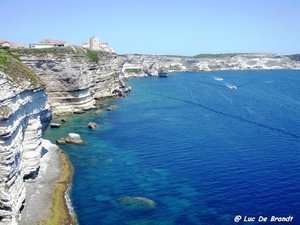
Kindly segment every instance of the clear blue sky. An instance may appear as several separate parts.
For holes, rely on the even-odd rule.
[[[36,0],[0,0],[0,18],[1,24],[0,39],[23,44],[27,46],[31,43],[36,43],[43,39],[48,38],[66,41],[70,43],[80,45],[84,42],[88,42],[91,36],[99,37],[100,41],[107,42],[119,54],[131,53],[150,54],[194,55],[202,53],[268,53],[289,54],[300,53],[300,0],[156,0],[50,0],[46,1]]]

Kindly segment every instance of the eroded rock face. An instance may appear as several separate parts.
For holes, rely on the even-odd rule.
[[[300,69],[300,62],[292,59],[291,57],[276,55],[278,54],[222,54],[216,55],[210,54],[212,55],[201,55],[194,57],[176,57],[166,56],[144,55],[131,55],[119,56],[117,60],[121,71],[122,76],[127,77],[157,76],[159,68],[164,67],[169,72],[199,71],[229,70],[244,70],[267,69],[269,70],[274,69]]]
[[[51,121],[52,115],[49,104],[47,102],[47,93],[42,89],[40,84],[34,84],[21,73],[15,74],[17,78],[14,78],[13,75],[0,71],[0,81],[1,85],[0,94],[0,224],[18,224],[21,215],[20,210],[25,200],[25,193],[24,178],[33,176],[38,172],[42,149],[41,142],[41,137]],[[25,66],[18,62],[12,61],[21,67],[23,66],[25,71]],[[13,71],[8,68],[7,71]],[[20,80],[19,83],[16,79]]]
[[[113,96],[115,90],[119,90],[119,77],[118,72],[116,72],[115,54],[107,53],[99,54],[99,62],[95,63],[89,61],[86,54],[86,50],[78,47],[71,46],[70,48],[54,49],[49,49],[44,52],[41,50],[29,50],[22,52],[18,52],[21,60],[39,76],[45,84],[49,99],[49,103],[54,114],[56,115],[60,115],[73,113],[79,110],[86,110],[95,108],[95,98],[99,99]]]

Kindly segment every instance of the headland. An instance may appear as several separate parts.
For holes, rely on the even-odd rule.
[[[140,77],[157,76],[159,68],[164,67],[169,72],[178,72],[224,70],[300,69],[300,60],[295,56],[282,56],[275,54],[238,54],[200,55],[192,57],[176,56],[132,55],[117,55],[116,53],[97,50],[92,50],[72,45],[60,47],[55,47],[44,49],[7,49],[0,50],[0,81],[1,85],[0,96],[0,154],[1,158],[0,167],[0,221],[2,225],[15,224],[76,224],[76,218],[67,198],[72,178],[72,168],[67,157],[61,150],[42,139],[44,133],[54,116],[83,113],[87,110],[98,108],[95,100],[125,96],[126,85],[125,80],[129,77]]]

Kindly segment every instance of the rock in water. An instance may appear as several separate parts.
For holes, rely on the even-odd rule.
[[[66,136],[65,141],[71,143],[80,144],[84,143],[79,134],[73,133],[69,133],[67,137]]]
[[[50,123],[50,127],[53,128],[59,128],[61,125],[62,124],[56,123]]]
[[[94,122],[89,122],[88,124],[88,128],[91,129],[96,129],[98,126],[98,124]]]
[[[66,142],[64,138],[59,138],[61,139],[57,139],[56,142],[58,144],[66,144]]]
[[[108,111],[114,110],[119,106],[115,105],[112,105],[108,107],[107,110]]]
[[[104,111],[100,109],[98,110],[97,110],[93,113],[95,114],[99,114],[103,112]]]
[[[152,200],[148,198],[144,197],[134,196],[128,196],[124,197],[117,199],[117,201],[120,205],[124,206],[129,209],[152,209],[156,207],[156,203]]]
[[[75,109],[73,113],[76,114],[83,114],[85,112],[83,110],[79,109]]]

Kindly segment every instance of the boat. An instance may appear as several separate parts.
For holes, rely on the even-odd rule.
[[[219,77],[214,77],[214,80],[219,81],[223,81],[223,78]]]
[[[167,71],[163,69],[159,69],[158,73],[158,77],[168,77],[168,72]]]
[[[229,88],[234,90],[238,88],[237,87],[233,85],[229,87]]]

